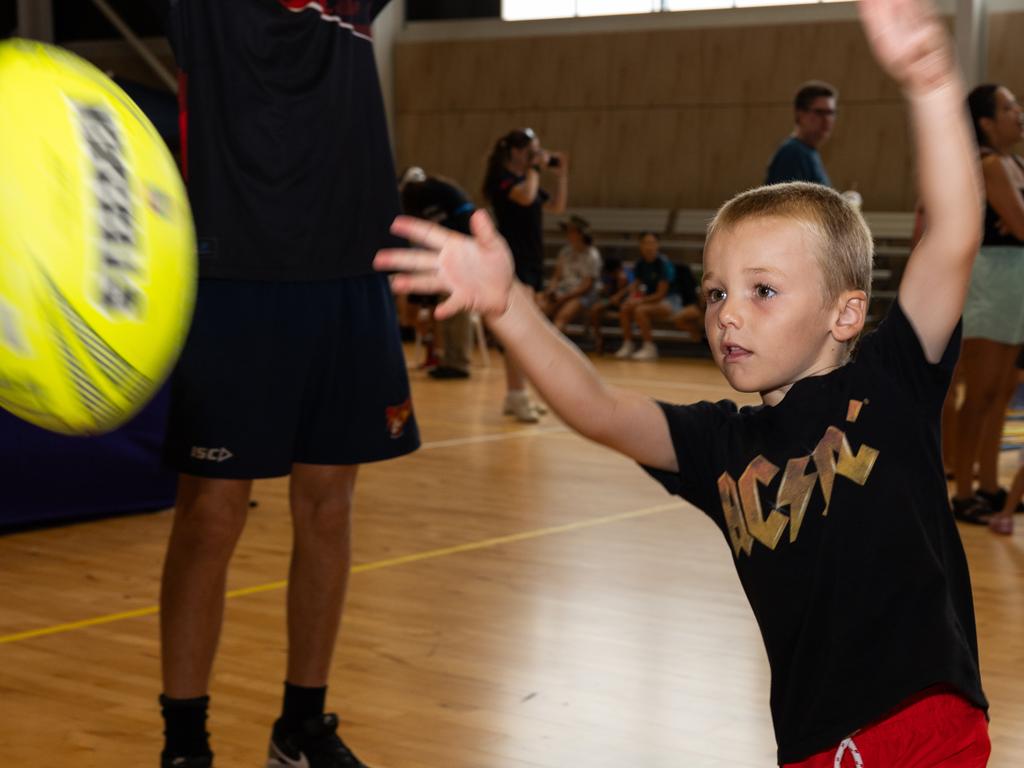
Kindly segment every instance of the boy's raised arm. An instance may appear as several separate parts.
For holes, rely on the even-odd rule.
[[[485,212],[477,211],[471,220],[472,238],[421,220],[400,216],[391,228],[394,233],[424,247],[418,250],[396,249],[381,251],[374,260],[376,269],[402,271],[392,279],[395,292],[447,293],[450,297],[436,308],[436,316],[442,319],[463,310],[479,312],[546,401],[569,426],[586,437],[606,445],[646,465],[675,472],[678,467],[665,416],[658,405],[648,397],[604,384],[587,358],[556,331],[539,310],[529,291],[515,281],[508,247]]]
[[[962,311],[972,266],[981,235],[981,207],[983,196],[978,169],[977,150],[966,115],[965,94],[948,36],[927,0],[860,0],[861,19],[877,60],[902,87],[910,108],[913,134],[916,147],[920,195],[929,220],[928,228],[912,253],[899,288],[899,302],[918,335],[928,360],[938,362]]]

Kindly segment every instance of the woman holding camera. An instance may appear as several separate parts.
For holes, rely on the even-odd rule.
[[[492,206],[498,229],[507,242],[513,255],[517,279],[532,289],[535,295],[541,291],[543,280],[543,211],[558,214],[565,212],[568,192],[568,157],[565,153],[545,151],[534,131],[528,128],[512,130],[497,140],[488,161],[482,193]],[[525,378],[516,362],[506,354],[506,373],[507,393],[503,411],[523,422],[536,422],[539,418],[538,408],[527,392]],[[557,186],[553,196],[541,187],[542,173],[553,173]]]

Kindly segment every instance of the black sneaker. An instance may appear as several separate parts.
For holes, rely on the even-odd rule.
[[[1008,494],[1007,489],[999,488],[994,492],[987,492],[979,489],[975,492],[975,496],[985,502],[992,511],[1001,511],[1005,505]]]
[[[361,762],[343,742],[337,734],[338,718],[334,713],[329,713],[303,722],[300,732],[288,734],[281,733],[281,720],[275,723],[272,738],[270,743],[266,768],[369,768]]]
[[[213,762],[213,755],[205,755],[207,756],[187,757],[175,757],[161,756],[161,768],[212,768]]]
[[[461,369],[449,366],[438,366],[428,372],[428,375],[436,379],[465,379],[470,377],[469,372]]]
[[[992,513],[992,508],[982,499],[976,496],[972,496],[965,499],[953,498],[951,504],[954,517],[957,521],[975,525],[987,525]]]
[[[975,496],[986,502],[993,511],[1002,511],[1006,504],[1008,492],[1005,488],[998,488],[997,491],[991,493],[981,490],[976,491]],[[1015,513],[1024,513],[1024,502],[1019,502],[1014,510]]]

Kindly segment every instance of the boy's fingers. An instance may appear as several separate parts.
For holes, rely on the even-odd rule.
[[[391,225],[391,232],[410,241],[439,252],[448,244],[463,236],[450,229],[445,228],[432,222],[407,216],[398,216]]]
[[[414,293],[421,294],[432,294],[445,292],[450,289],[441,279],[434,275],[399,274],[392,277],[391,284],[393,292],[400,294]]]
[[[434,317],[439,320],[443,320],[453,316],[464,308],[463,303],[457,295],[453,294],[436,306],[434,313]]]
[[[431,251],[415,249],[385,249],[378,252],[375,257],[373,263],[374,268],[380,271],[426,272],[437,270],[437,254]]]
[[[500,237],[490,217],[485,210],[477,210],[471,218],[470,222],[471,230],[475,238],[485,247],[489,246],[493,243]]]

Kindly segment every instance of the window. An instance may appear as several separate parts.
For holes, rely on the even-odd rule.
[[[777,5],[810,4],[825,2],[842,2],[847,0],[502,0],[502,18],[509,20],[543,19],[623,14],[635,14],[668,11],[680,11]]]

